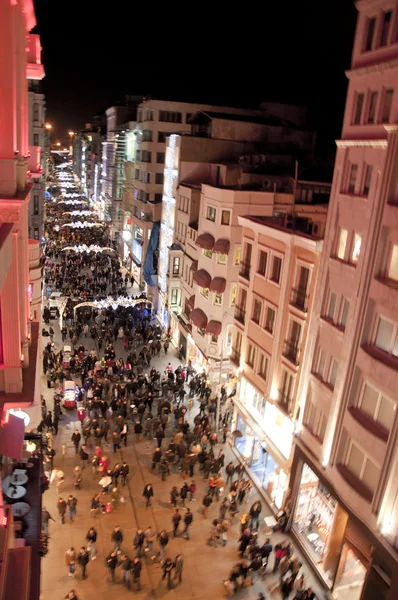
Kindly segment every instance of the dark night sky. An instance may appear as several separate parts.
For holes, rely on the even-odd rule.
[[[214,5],[187,3],[179,5],[119,0],[103,3],[92,0],[34,0],[46,74],[43,85],[47,106],[47,120],[53,124],[56,138],[66,138],[67,129],[80,129],[95,114],[122,100],[125,94],[144,94],[172,99],[251,107],[258,101],[277,101],[306,104],[310,107],[312,116],[318,127],[333,138],[340,135],[346,88],[345,70],[349,67],[355,26],[356,12],[352,0],[334,0],[330,3],[313,0],[293,0],[258,3],[224,3],[221,11],[214,10]]]

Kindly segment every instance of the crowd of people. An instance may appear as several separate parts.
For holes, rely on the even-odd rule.
[[[123,448],[144,442],[153,444],[151,465],[152,481],[145,481],[141,499],[149,510],[156,496],[156,489],[171,475],[179,474],[182,483],[170,488],[170,533],[150,528],[136,530],[130,544],[119,526],[112,532],[105,564],[111,584],[120,579],[131,590],[140,590],[143,564],[160,561],[163,582],[169,587],[182,582],[184,558],[180,552],[173,559],[167,552],[169,536],[190,539],[190,529],[195,517],[191,503],[197,502],[203,521],[210,519],[207,543],[214,548],[228,545],[230,528],[239,520],[241,533],[238,544],[239,559],[224,584],[227,593],[232,594],[267,575],[269,559],[273,556],[272,571],[279,574],[277,582],[267,588],[267,593],[300,600],[316,598],[313,591],[306,586],[301,564],[288,542],[274,543],[262,530],[261,521],[262,505],[260,501],[251,502],[252,484],[242,464],[226,463],[223,447],[230,433],[233,410],[230,398],[235,393],[222,388],[220,403],[214,396],[205,371],[196,373],[191,364],[180,364],[175,370],[169,362],[162,373],[153,364],[161,353],[167,354],[171,343],[169,333],[154,320],[151,307],[143,294],[139,297],[135,306],[84,307],[75,309],[76,304],[93,299],[127,297],[134,281],[122,269],[116,253],[111,250],[95,253],[64,251],[65,246],[83,244],[112,248],[106,227],[83,229],[62,228],[62,209],[55,202],[51,207],[47,237],[45,279],[48,296],[55,290],[67,298],[57,315],[62,317],[61,340],[71,343],[72,351],[66,363],[64,348],[55,348],[52,326],[47,330],[50,338],[43,354],[43,369],[49,388],[54,388],[54,403],[51,409],[42,397],[42,421],[39,428],[46,437],[49,449],[44,461],[44,469],[49,482],[55,481],[58,494],[57,507],[61,523],[75,520],[79,504],[79,491],[84,488],[87,478],[98,481],[98,492],[91,499],[89,520],[117,511],[130,495],[129,484],[130,466],[123,458]],[[62,393],[64,381],[76,381],[76,409],[80,426],[70,433],[77,461],[71,478],[76,494],[62,495],[65,473],[54,465],[53,439],[58,434],[59,422],[65,410]],[[90,527],[80,549],[68,548],[64,554],[69,576],[75,578],[77,565],[83,581],[87,576],[89,561],[97,558],[97,529]],[[205,494],[197,500],[197,483],[200,477],[206,484]],[[43,526],[47,535],[51,514],[43,507]],[[122,340],[126,358],[117,355],[117,340]],[[67,598],[77,599],[73,589]],[[127,552],[126,545],[132,545],[133,553]],[[47,306],[46,317],[52,317]],[[221,430],[215,431],[217,420]]]

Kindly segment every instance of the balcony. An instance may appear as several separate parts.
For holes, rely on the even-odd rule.
[[[284,344],[283,356],[286,358],[296,366],[298,366],[299,362],[299,358],[300,350],[297,344],[294,342],[286,340]]]
[[[290,303],[297,308],[306,314],[308,311],[308,301],[309,297],[306,293],[306,290],[298,288],[293,288],[292,290]]]
[[[245,308],[237,306],[235,309],[234,318],[242,324],[244,325],[245,323],[245,316],[246,312]]]
[[[232,350],[229,358],[231,362],[238,366],[240,365],[240,360],[241,356],[240,349],[238,349],[232,348]]]
[[[250,263],[241,261],[243,262],[240,263],[239,275],[244,278],[248,280],[249,280],[250,276]]]

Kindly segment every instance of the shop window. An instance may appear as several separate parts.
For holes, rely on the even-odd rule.
[[[398,281],[398,245],[393,245],[391,253],[391,257],[389,265],[388,274],[388,278],[394,280],[394,281]]]
[[[222,304],[223,294],[221,293],[214,293],[214,305],[221,306]]]
[[[393,98],[394,91],[391,89],[387,89],[389,90],[385,90],[383,103],[382,114],[382,122],[385,123],[389,123],[390,119],[391,110],[392,106]]]
[[[172,288],[171,291],[171,304],[173,305],[177,305],[179,300],[179,289],[175,288]]]
[[[348,236],[348,231],[344,229],[340,229],[337,246],[336,251],[336,255],[340,260],[344,260],[345,259],[345,255]]]
[[[253,368],[255,360],[255,353],[256,355],[255,347],[251,344],[249,344],[247,356],[247,361],[246,361],[249,366]]]
[[[378,97],[378,91],[374,91],[370,93],[370,95],[368,112],[368,116],[367,120],[368,124],[372,124],[375,122]]]
[[[238,266],[240,265],[241,259],[241,246],[237,246],[235,250],[235,265]]]
[[[217,257],[217,264],[226,265],[227,263],[227,255],[225,254],[218,254]]]
[[[358,171],[358,165],[356,164],[351,164],[349,179],[348,188],[348,193],[353,194],[355,193],[356,180]]]
[[[268,257],[268,252],[261,250],[260,249],[259,256],[257,273],[263,276],[266,276],[266,272]]]
[[[173,264],[172,271],[173,275],[179,275],[180,269],[180,257],[174,257],[173,260]]]
[[[273,257],[272,264],[271,275],[270,279],[274,282],[278,284],[280,283],[282,264],[282,259],[279,257],[274,255]]]
[[[361,120],[363,107],[364,103],[364,94],[359,92],[356,96],[356,100],[355,107],[353,123],[354,125],[358,125],[361,124]]]
[[[361,393],[358,405],[358,408],[371,419],[379,424],[388,432],[390,431],[394,421],[395,409],[394,403],[380,392],[368,383],[364,383]]]
[[[373,43],[373,38],[376,26],[376,17],[372,17],[368,19],[368,20],[365,37],[365,51],[367,52],[372,49]]]
[[[380,317],[378,321],[375,340],[375,346],[380,349],[387,353],[391,354],[396,358],[398,355],[398,346],[397,325],[394,323],[382,317]]]
[[[201,288],[200,291],[201,295],[205,298],[208,299],[209,295],[209,289],[207,288]]]
[[[211,259],[213,254],[212,250],[210,249],[204,249],[203,251],[203,255]]]
[[[274,308],[267,304],[266,306],[265,317],[265,322],[264,327],[266,331],[272,335],[273,335],[275,323],[276,314],[276,310]]]
[[[268,369],[269,361],[268,357],[264,354],[261,354],[260,356],[258,374],[262,379],[267,380]]]
[[[369,501],[376,490],[380,475],[380,469],[361,448],[351,441],[350,441],[345,462],[345,466],[351,474],[365,486],[365,488],[369,493],[367,497]]]
[[[354,233],[352,243],[351,259],[351,263],[356,264],[358,261],[360,255],[361,245],[362,239],[360,234],[356,233]]]
[[[365,167],[365,172],[363,188],[363,192],[362,192],[364,196],[368,196],[370,190],[370,186],[372,177],[372,173],[373,169],[372,165],[367,164]]]
[[[260,324],[262,302],[255,298],[253,302],[253,306],[252,319],[256,324]]]
[[[221,215],[221,224],[224,225],[229,226],[230,224],[231,216],[231,212],[226,210],[222,210]]]
[[[213,222],[215,222],[216,218],[216,210],[214,207],[208,206],[207,205],[207,210],[206,217],[207,219]]]

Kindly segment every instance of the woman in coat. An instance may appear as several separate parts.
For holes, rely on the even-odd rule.
[[[151,499],[154,495],[153,488],[151,484],[147,484],[144,489],[143,492],[143,497],[145,497],[146,501],[146,508],[150,507]]]

